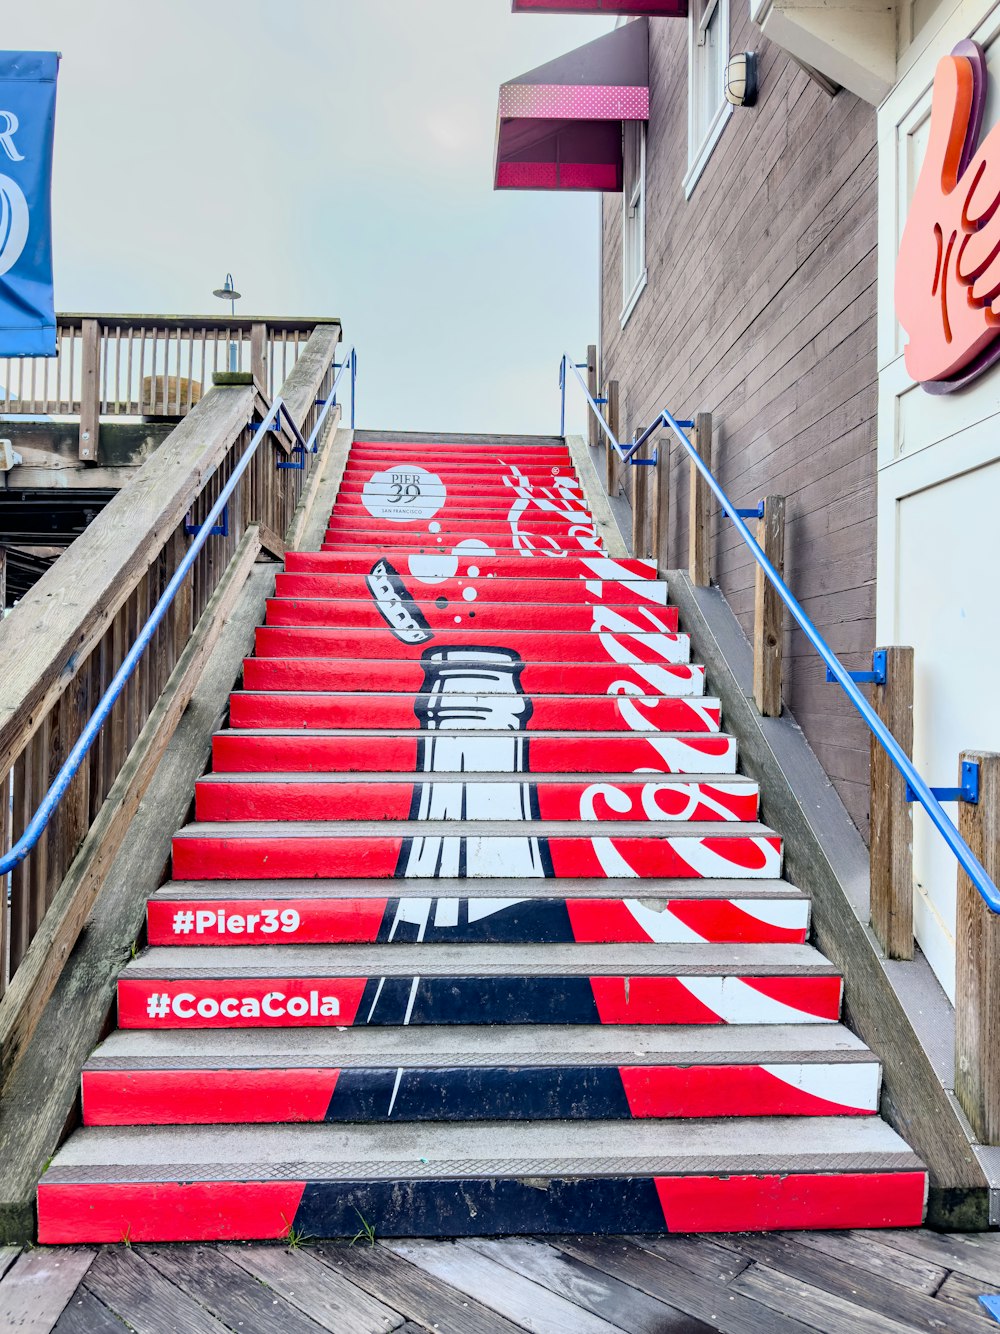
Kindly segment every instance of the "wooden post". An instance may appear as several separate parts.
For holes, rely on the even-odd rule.
[[[250,346],[251,372],[261,391],[266,397],[270,398],[268,377],[267,354],[267,324],[262,322],[252,322],[251,327],[251,341]]]
[[[644,558],[648,552],[645,537],[645,515],[648,489],[647,483],[649,468],[646,464],[629,465],[632,476],[632,549],[634,558]]]
[[[1000,1036],[1000,915],[991,913],[964,871],[958,868],[956,927],[956,1094],[978,1140],[984,1144],[1000,1144],[1000,1061],[996,1058]],[[995,884],[1000,878],[1000,754],[972,751],[961,754],[961,760],[979,763],[979,804],[959,803],[958,829]]]
[[[82,321],[81,390],[79,440],[79,456],[81,460],[95,462],[98,458],[99,423],[101,392],[100,359],[100,326],[97,319],[87,318]]]
[[[906,801],[906,784],[881,745],[872,736],[870,766],[871,784],[870,809],[870,919],[872,928],[890,959],[912,959],[914,955],[913,906],[912,805]],[[873,685],[871,700],[874,710],[908,756],[912,758],[913,741],[914,648],[893,645],[882,650],[886,655],[886,685]]]
[[[775,588],[758,564],[755,575],[754,656],[753,681],[754,696],[758,710],[764,717],[780,717],[782,705],[783,604]],[[784,496],[767,496],[763,503],[763,515],[758,522],[757,539],[765,554],[783,576],[785,501]]]
[[[598,393],[597,345],[589,345],[587,349],[587,387],[592,398],[597,399]],[[599,427],[593,412],[588,408],[587,414],[588,424],[588,440],[590,447],[595,448],[599,443]]]
[[[708,586],[710,582],[711,563],[710,556],[711,491],[692,462],[690,467],[689,484],[689,571],[692,582],[697,586]],[[709,468],[712,462],[712,418],[710,413],[698,413],[695,420],[695,446],[699,455]]]
[[[606,409],[606,420],[609,428],[615,439],[619,439],[619,383],[616,379],[607,382],[606,393],[607,400]],[[616,454],[610,442],[606,440],[606,490],[609,495],[615,495],[615,469]]]
[[[655,469],[653,487],[652,531],[651,557],[656,561],[658,572],[662,573],[664,566],[664,559],[669,553],[668,539],[670,512],[669,477],[670,461],[669,438],[663,435],[658,444],[658,461]]]

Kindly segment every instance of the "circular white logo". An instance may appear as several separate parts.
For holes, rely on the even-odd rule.
[[[362,500],[365,507],[374,517],[400,522],[425,521],[431,519],[442,507],[446,500],[446,487],[439,477],[416,465],[401,462],[373,475],[363,487]]]
[[[0,175],[0,275],[7,273],[18,261],[27,242],[29,227],[29,212],[26,198],[17,183],[6,175]]]

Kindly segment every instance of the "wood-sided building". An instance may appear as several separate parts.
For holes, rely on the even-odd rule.
[[[786,497],[786,578],[815,625],[850,670],[870,670],[873,647],[894,644],[914,647],[914,761],[930,783],[952,784],[962,748],[1000,750],[1000,699],[994,687],[1000,643],[994,586],[1000,555],[1000,434],[1000,101],[1000,4],[995,0],[895,0],[860,6],[851,0],[513,0],[513,10],[604,14],[604,36],[501,90],[497,187],[586,188],[602,191],[602,267],[598,383],[617,385],[619,438],[630,439],[667,407],[678,418],[713,414],[713,468],[737,506],[754,506],[767,494]],[[870,743],[866,728],[801,633],[785,625],[783,697],[863,836],[868,837]],[[663,437],[655,489],[636,485],[644,471],[615,463],[611,485],[633,504],[636,545],[666,568],[687,565],[687,460]],[[955,997],[955,860],[919,809],[913,823],[915,936],[948,996]],[[711,521],[711,575],[750,635],[755,571],[748,550],[716,508]],[[627,30],[647,61],[621,72]],[[756,95],[743,95],[748,51]],[[936,128],[931,97],[941,98]]]

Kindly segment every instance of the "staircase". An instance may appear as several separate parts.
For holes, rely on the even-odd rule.
[[[118,988],[118,1027],[83,1070],[83,1125],[60,1150],[38,1188],[41,1242],[151,1241],[378,1235],[706,1231],[918,1225],[927,1182],[920,1162],[877,1114],[881,1070],[869,1050],[841,1024],[842,978],[809,943],[809,893],[782,878],[782,835],[758,822],[758,786],[738,771],[738,755],[652,563],[607,555],[564,442],[539,437],[436,443],[361,439],[352,447],[322,551],[290,553],[196,796],[195,821],[175,836],[172,879],[148,903],[148,949],[125,967]]]

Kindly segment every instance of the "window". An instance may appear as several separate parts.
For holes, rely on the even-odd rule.
[[[626,121],[624,125],[623,244],[622,253],[623,275],[623,305],[621,324],[623,329],[646,284],[647,274],[645,259],[646,163],[646,123],[638,121]]]
[[[724,96],[725,74],[729,56],[729,0],[692,0],[689,18],[689,128],[688,171],[684,181],[685,197],[689,197],[705,167],[733,109]]]

